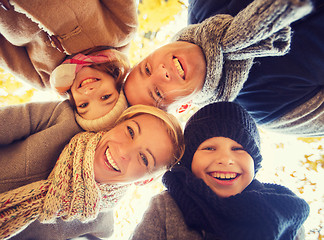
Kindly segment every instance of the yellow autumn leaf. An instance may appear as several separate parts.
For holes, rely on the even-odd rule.
[[[322,140],[324,140],[324,137],[298,137],[297,139],[306,143],[309,143],[318,142]]]

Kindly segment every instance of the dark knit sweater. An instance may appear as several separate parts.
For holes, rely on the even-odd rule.
[[[282,186],[274,184],[263,184],[255,180],[240,194],[222,199],[217,196],[202,180],[195,177],[188,169],[181,167],[177,167],[163,175],[163,181],[169,192],[176,202],[182,213],[188,227],[204,233],[205,239],[272,239],[294,239],[298,230],[306,219],[309,213],[309,206],[304,200],[298,197],[288,189]]]

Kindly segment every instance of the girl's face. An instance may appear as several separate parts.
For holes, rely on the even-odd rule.
[[[179,97],[188,95],[197,90],[201,90],[204,83],[206,72],[206,64],[203,52],[200,47],[191,43],[178,41],[173,43],[168,44],[158,49],[151,54],[134,67],[126,79],[124,91],[127,99],[130,105],[141,104],[155,106],[162,108],[172,103]]]
[[[254,177],[254,162],[251,156],[244,150],[242,146],[232,139],[223,137],[215,137],[206,140],[199,146],[193,157],[192,166],[192,171],[196,177],[200,178],[220,197],[225,198],[240,193],[250,184]]]
[[[173,145],[165,127],[160,120],[153,116],[147,114],[143,114],[122,122],[105,134],[103,136],[96,149],[94,163],[94,173],[96,181],[102,183],[130,183],[149,176],[154,172],[165,169],[170,162],[173,152]]]
[[[109,74],[105,72],[89,67],[84,67],[77,73],[71,88],[71,92],[73,96],[77,110],[80,116],[86,119],[90,119],[90,120],[99,118],[105,115],[112,110],[118,100],[119,94],[115,86],[115,79]]]

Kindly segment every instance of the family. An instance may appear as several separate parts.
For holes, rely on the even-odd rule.
[[[0,160],[3,166],[0,170],[0,239],[68,239],[82,236],[88,239],[108,238],[113,232],[113,209],[132,184],[143,185],[160,176],[167,190],[154,198],[130,239],[304,239],[302,226],[309,213],[309,205],[284,186],[260,182],[254,177],[261,166],[260,139],[257,126],[284,133],[302,136],[324,136],[323,94],[324,37],[322,33],[324,4],[319,0],[275,0],[189,1],[188,26],[174,36],[172,42],[157,49],[134,66],[130,66],[127,55],[137,27],[136,2],[131,0],[115,1],[43,1],[0,0],[0,65],[21,79],[39,88],[51,89],[66,97],[64,101],[31,103],[0,108]],[[183,131],[178,121],[168,110],[190,100],[200,108],[188,121]]]

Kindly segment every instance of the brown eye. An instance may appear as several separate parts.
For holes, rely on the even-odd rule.
[[[84,103],[78,106],[80,108],[84,108],[88,106],[88,103]]]
[[[105,95],[101,97],[102,100],[106,100],[110,98],[111,94],[109,95]]]

